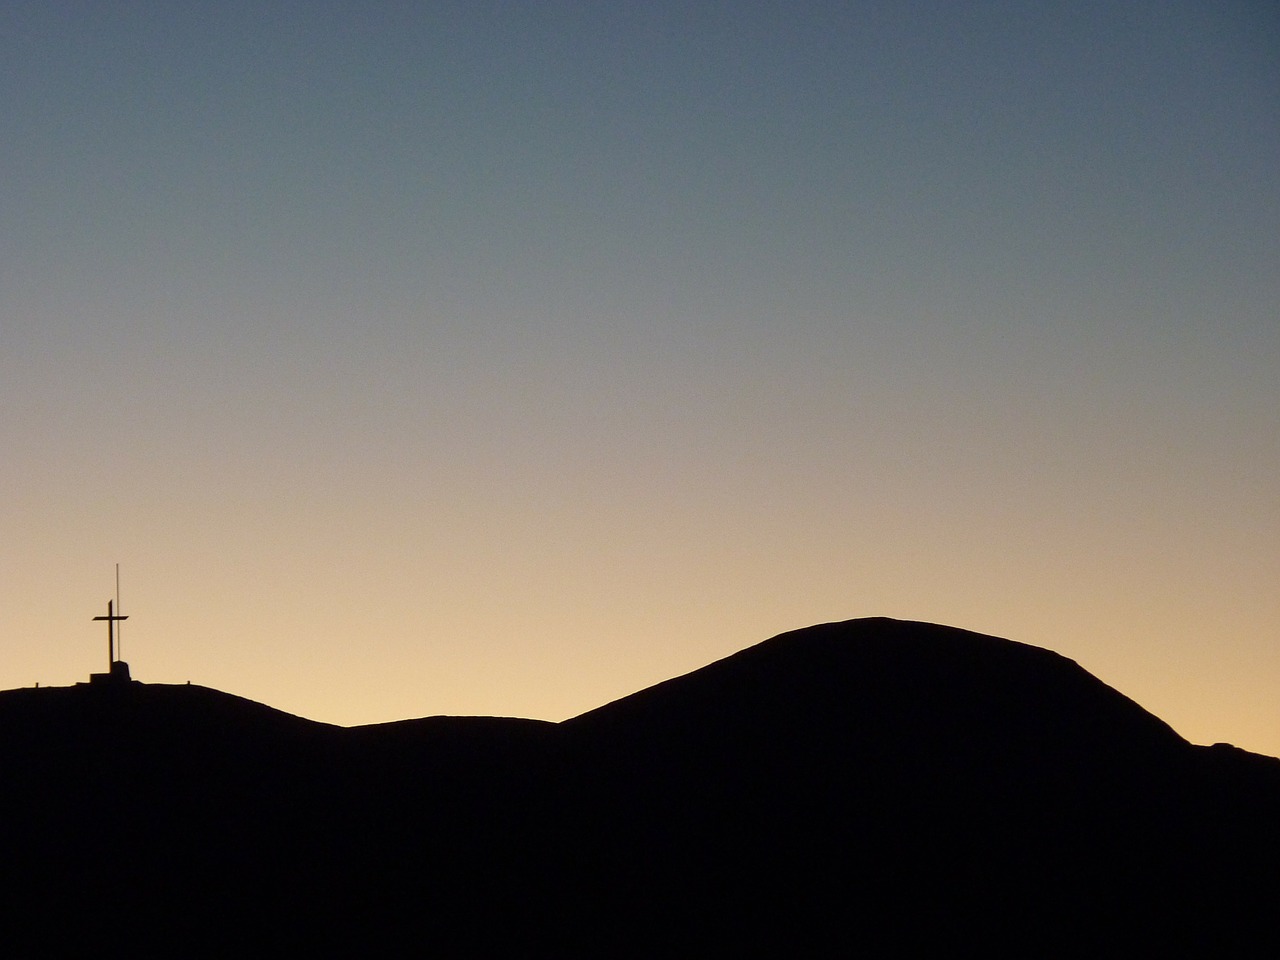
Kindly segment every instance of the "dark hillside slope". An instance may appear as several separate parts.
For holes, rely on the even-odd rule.
[[[438,909],[464,910],[477,882],[470,879],[525,770],[537,767],[530,758],[552,723],[494,718],[433,718],[349,729],[317,723],[205,687],[126,684],[0,692],[0,824],[9,894],[0,904],[0,944],[27,945],[32,956],[50,949],[86,949],[118,929],[141,955],[223,956],[262,949],[335,951],[344,942],[386,943],[398,931],[378,928],[378,921],[421,911],[421,898],[439,885]]]
[[[565,722],[564,727],[583,738],[645,750],[675,759],[701,749],[717,754],[740,747],[745,763],[753,756],[775,756],[770,747],[785,739],[788,749],[776,753],[807,758],[806,744],[820,750],[838,741],[844,759],[870,760],[882,753],[918,752],[932,763],[950,760],[968,770],[971,764],[1123,762],[1181,752],[1187,744],[1163,722],[1063,657],[1043,649],[947,627],[879,618],[821,625],[780,635],[687,675],[670,680]]]
[[[10,894],[0,901],[0,947],[13,956],[81,952],[120,938],[139,956],[309,955],[505,956],[535,952],[599,956],[742,953],[953,951],[958,943],[1001,956],[1147,953],[1173,936],[1184,953],[1239,953],[1276,940],[1272,918],[1280,886],[1280,762],[1223,746],[1193,747],[1157,719],[1068,660],[1044,650],[944,627],[887,620],[861,620],[794,631],[561,724],[498,718],[432,718],[346,729],[311,722],[205,688],[134,685],[0,692],[0,825]]]
[[[1161,721],[1061,656],[1030,646],[930,624],[874,619],[822,625],[781,635],[685,676],[662,683],[562,724],[582,776],[579,819],[621,839],[577,852],[601,875],[629,878],[619,889],[597,888],[593,912],[608,917],[638,903],[714,940],[747,928],[758,941],[798,941],[844,917],[864,944],[942,947],[951,938],[1034,952],[1050,930],[1055,943],[1085,952],[1127,935],[1134,947],[1172,931],[1187,939],[1245,928],[1240,906],[1258,877],[1275,894],[1279,872],[1256,851],[1280,854],[1280,839],[1260,814],[1280,810],[1280,783],[1256,777],[1243,802],[1237,776],[1207,777],[1197,751]],[[1232,851],[1220,843],[1222,822],[1249,823]],[[1227,795],[1250,807],[1247,818],[1223,807]],[[1246,837],[1257,846],[1246,861],[1239,856]],[[634,889],[662,892],[639,899]]]

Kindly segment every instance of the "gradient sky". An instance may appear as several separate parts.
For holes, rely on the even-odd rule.
[[[101,615],[123,565],[124,655],[142,681],[202,683],[319,720],[350,724],[438,714],[499,714],[561,720],[794,627],[873,614],[936,621],[1045,646],[1074,659],[1193,739],[1280,754],[1280,16],[1274,2],[1041,2],[223,3],[9,3],[0,8],[0,557],[0,688],[73,682],[106,665]]]

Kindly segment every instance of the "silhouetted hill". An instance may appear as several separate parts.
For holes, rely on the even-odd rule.
[[[1017,769],[1019,779],[1034,769],[1093,770],[1102,765],[1125,766],[1179,753],[1188,745],[1164,723],[1061,656],[1042,649],[950,628],[881,619],[818,626],[784,634],[682,677],[672,679],[566,722],[563,726],[577,739],[595,741],[609,754],[624,749],[646,755],[645,764],[726,762],[736,770],[750,770],[763,762],[808,768],[816,761],[847,764],[922,763],[936,776],[951,768],[967,779],[976,768],[991,776]]]
[[[31,956],[121,939],[142,955],[306,954],[581,955],[955,951],[956,945],[1009,956],[1151,953],[1173,940],[1181,953],[1261,952],[1276,941],[1272,917],[1280,883],[1280,762],[1225,746],[1193,747],[1154,717],[1065,658],[1037,648],[945,627],[878,619],[824,625],[788,633],[560,724],[500,718],[431,718],[347,729],[316,723],[202,687],[135,684],[0,692],[0,815],[14,892],[0,909],[2,941]]]

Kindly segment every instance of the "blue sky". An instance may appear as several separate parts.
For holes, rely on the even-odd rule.
[[[1076,659],[1191,736],[1277,752],[1280,377],[1280,14],[1268,3],[965,3],[671,4],[14,4],[0,14],[0,398],[4,405],[6,686],[73,681],[98,666],[94,614],[124,564],[136,676],[157,681],[194,679],[320,719],[360,722],[434,713],[510,713],[559,719],[806,622],[881,614],[942,621],[1052,647]]]

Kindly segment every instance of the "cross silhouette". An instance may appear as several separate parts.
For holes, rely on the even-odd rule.
[[[99,616],[92,618],[95,622],[104,620],[108,622],[109,649],[109,660],[108,670],[110,673],[111,665],[116,661],[115,650],[115,638],[114,625],[116,621],[121,621],[128,618],[127,615],[116,615],[113,611],[113,601],[108,599],[108,611],[106,616]]]

